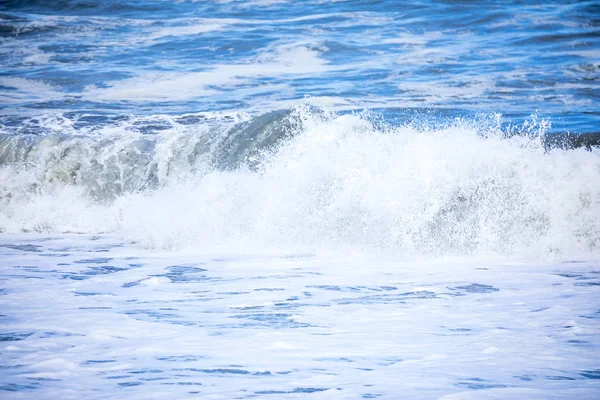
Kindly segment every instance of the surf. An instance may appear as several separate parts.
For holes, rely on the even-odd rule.
[[[43,232],[116,233],[125,239],[151,247],[168,249],[232,247],[236,248],[281,246],[306,249],[350,249],[371,252],[391,252],[415,256],[513,254],[557,255],[598,254],[600,231],[600,189],[596,183],[600,165],[599,152],[594,148],[577,147],[548,133],[548,122],[535,118],[519,126],[506,126],[499,115],[452,119],[433,124],[414,123],[390,124],[373,112],[340,114],[300,104],[295,109],[270,113],[241,121],[204,121],[191,125],[176,124],[153,134],[134,132],[127,126],[111,126],[112,134],[92,135],[5,135],[0,138],[0,202],[0,229],[5,232]]]

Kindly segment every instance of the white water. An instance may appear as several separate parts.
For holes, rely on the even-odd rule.
[[[7,232],[35,231],[42,232],[114,233],[126,241],[134,241],[150,247],[169,249],[193,248],[202,250],[289,249],[308,251],[330,250],[380,252],[409,256],[459,255],[568,258],[599,255],[600,241],[600,155],[599,151],[545,149],[540,138],[547,128],[544,122],[533,122],[502,132],[495,118],[453,121],[437,128],[410,124],[393,127],[379,125],[373,118],[357,115],[316,115],[301,108],[296,111],[302,121],[301,131],[282,143],[276,151],[250,156],[261,160],[257,171],[242,166],[233,170],[215,170],[209,163],[215,140],[208,137],[208,128],[202,125],[186,126],[175,124],[153,140],[150,150],[143,147],[147,137],[118,127],[102,140],[60,139],[54,135],[42,140],[28,152],[24,162],[4,164],[0,170],[0,230]],[[206,143],[205,155],[193,154],[201,143]],[[99,193],[110,197],[98,200]]]
[[[409,398],[414,399],[596,399],[599,390],[598,347],[598,262],[562,263],[472,261],[412,262],[367,256],[316,256],[278,252],[241,256],[231,250],[219,253],[146,251],[108,236],[68,235],[52,238],[38,234],[16,235],[0,234],[0,300],[3,304],[0,319],[0,387],[3,399],[166,399],[232,399],[236,398],[309,399]]]

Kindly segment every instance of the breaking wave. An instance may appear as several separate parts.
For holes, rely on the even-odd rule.
[[[566,141],[549,140],[547,123],[535,119],[518,127],[503,128],[498,116],[454,120],[436,124],[406,123],[391,125],[370,114],[338,115],[300,105],[293,110],[276,112],[254,118],[208,119],[196,116],[108,122],[92,132],[63,121],[52,132],[12,134],[6,126],[0,138],[0,230],[7,232],[29,231],[98,233],[111,232],[144,245],[159,248],[236,249],[282,248],[379,252],[390,252],[411,256],[480,255],[565,256],[600,253],[600,152],[595,148],[573,148]]]

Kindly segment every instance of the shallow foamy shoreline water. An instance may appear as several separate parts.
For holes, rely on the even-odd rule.
[[[317,398],[338,399],[407,397],[419,399],[446,398],[595,398],[599,385],[598,354],[600,274],[596,261],[519,262],[472,260],[403,261],[362,255],[260,254],[255,255],[164,253],[127,245],[111,236],[5,235],[0,236],[2,323],[0,330],[3,371],[0,378],[4,398],[155,398]]]

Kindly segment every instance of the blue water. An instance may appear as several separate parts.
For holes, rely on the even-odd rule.
[[[392,116],[396,111],[409,108],[442,109],[451,116],[481,112],[496,113],[521,120],[535,113],[550,119],[556,131],[598,132],[600,40],[598,32],[600,7],[596,1],[527,2],[490,2],[483,6],[471,2],[321,1],[291,2],[283,1],[4,1],[0,7],[0,61],[0,101],[3,116],[48,113],[136,114],[179,114],[207,111],[263,112],[286,107],[308,96],[330,99],[324,103],[347,109],[380,109]]]

